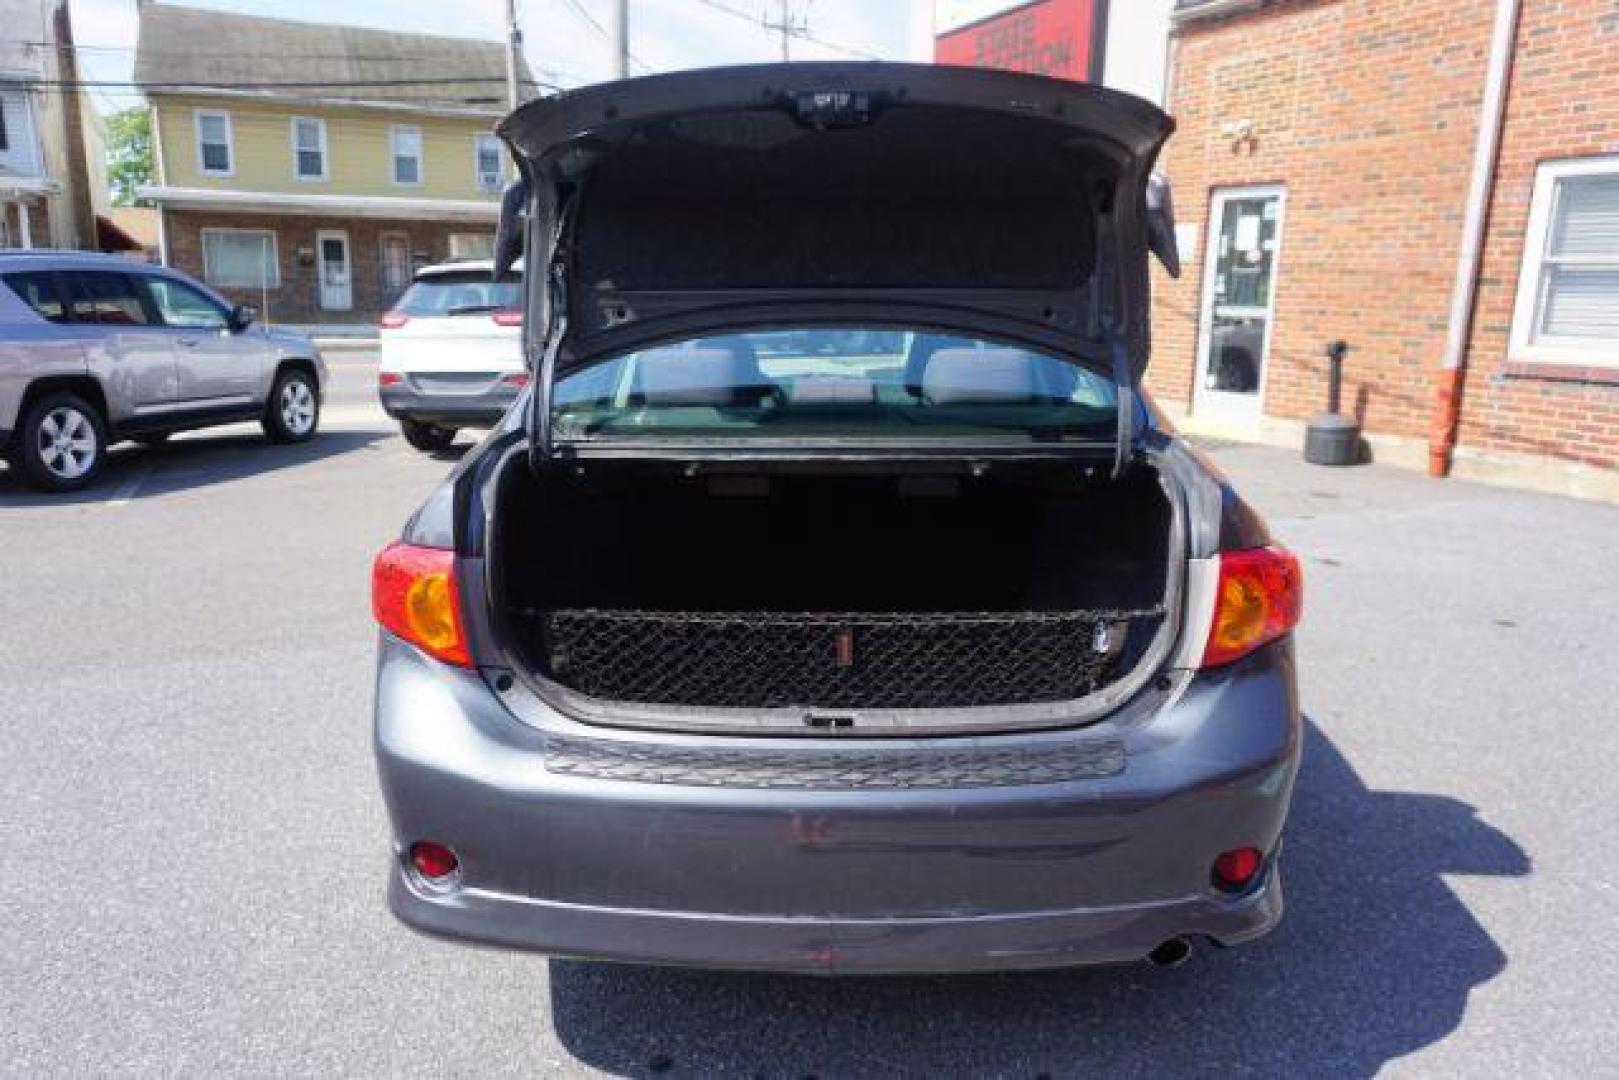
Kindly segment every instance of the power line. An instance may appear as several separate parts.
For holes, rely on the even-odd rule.
[[[597,20],[579,0],[564,0],[565,4],[599,36],[610,44],[616,46],[616,42],[613,34]],[[632,63],[638,65],[645,71],[653,71],[652,67],[633,52],[628,52],[629,57]]]
[[[811,33],[801,22],[788,18],[781,19],[781,23],[771,23],[762,16],[751,13],[722,0],[696,0],[705,6],[769,30],[777,30],[787,36],[812,43],[835,52],[857,58],[871,60],[882,60],[881,56],[862,49],[827,40]]]

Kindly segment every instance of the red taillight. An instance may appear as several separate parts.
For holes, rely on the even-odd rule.
[[[1230,663],[1291,631],[1299,622],[1302,611],[1302,576],[1296,556],[1276,545],[1262,548],[1221,553],[1218,585],[1212,622],[1201,667],[1208,668]]]
[[[504,385],[518,389],[522,389],[528,385],[530,381],[530,377],[528,373],[524,372],[522,373],[513,373],[503,376],[500,381]]]
[[[401,374],[393,372],[379,372],[378,377],[378,383],[379,387],[386,387],[398,385],[403,382],[403,378]]]
[[[374,616],[381,626],[442,661],[464,667],[471,667],[454,574],[454,552],[446,550],[419,547],[395,541],[378,554],[374,564],[372,588]]]
[[[415,843],[410,847],[409,856],[411,865],[421,876],[433,882],[440,883],[454,875],[458,869],[458,860],[454,852],[449,847],[435,842],[424,841]]]
[[[1223,852],[1215,859],[1212,869],[1212,876],[1216,886],[1226,891],[1239,892],[1247,888],[1258,874],[1263,864],[1263,855],[1257,848],[1247,847]]]
[[[498,325],[505,327],[514,327],[521,326],[523,322],[523,312],[519,310],[497,310],[492,315],[493,321]]]
[[[396,311],[389,311],[381,316],[379,324],[382,329],[395,329],[405,326],[409,320],[409,315]]]

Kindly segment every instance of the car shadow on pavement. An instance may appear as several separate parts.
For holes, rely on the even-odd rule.
[[[353,452],[393,437],[387,432],[338,431],[321,433],[303,444],[274,445],[257,433],[193,436],[149,447],[126,443],[109,450],[102,474],[95,484],[81,491],[61,494],[44,494],[26,487],[15,469],[0,464],[0,508],[69,506],[127,501],[232,482]]]
[[[1272,936],[1240,950],[1200,949],[1185,967],[1164,971],[1144,965],[1003,976],[832,979],[713,973],[565,961],[550,962],[554,1026],[567,1049],[585,1064],[623,1075],[988,1075],[1050,1077],[1108,1072],[1374,1075],[1385,1063],[1440,1040],[1459,1025],[1471,990],[1504,970],[1508,958],[1443,879],[1445,875],[1527,876],[1530,859],[1513,840],[1481,819],[1474,807],[1442,795],[1370,790],[1329,740],[1310,722],[1283,864],[1290,911]]]

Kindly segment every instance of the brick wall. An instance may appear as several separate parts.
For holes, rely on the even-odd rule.
[[[1161,399],[1184,406],[1192,400],[1210,192],[1217,187],[1280,182],[1288,191],[1263,408],[1267,416],[1303,420],[1324,405],[1324,344],[1339,337],[1350,342],[1344,399],[1370,431],[1425,441],[1429,433],[1484,80],[1494,4],[1441,0],[1284,0],[1253,13],[1182,26],[1177,40],[1170,108],[1181,125],[1163,161],[1175,185],[1178,213],[1199,232],[1198,249],[1180,283],[1157,276],[1156,345],[1150,384]],[[1619,4],[1612,0],[1526,0],[1464,400],[1461,446],[1526,451],[1611,467],[1619,450],[1619,387],[1507,377],[1507,341],[1536,160],[1619,150]],[[1253,140],[1234,146],[1221,127],[1251,120]]]
[[[1536,168],[1541,161],[1619,153],[1619,0],[1526,0],[1519,28],[1512,88],[1509,97],[1469,354],[1469,371],[1463,398],[1459,445],[1542,454],[1608,468],[1619,466],[1619,371],[1578,373],[1589,377],[1559,378],[1542,366],[1538,376],[1516,376],[1508,348]]]
[[[275,232],[280,278],[278,287],[269,289],[264,319],[277,323],[309,324],[372,323],[397,300],[397,290],[385,288],[382,253],[384,236],[405,236],[417,265],[443,261],[450,257],[450,235],[456,233],[493,234],[493,223],[452,223],[376,219],[205,213],[165,210],[170,265],[206,280],[202,244],[203,228],[261,229]],[[320,308],[315,234],[322,230],[342,230],[349,236],[353,308],[345,313]],[[256,307],[266,306],[259,289],[217,288],[234,301]]]

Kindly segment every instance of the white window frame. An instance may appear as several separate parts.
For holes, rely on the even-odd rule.
[[[1535,330],[1547,287],[1547,254],[1551,240],[1560,185],[1566,179],[1585,176],[1619,174],[1619,154],[1543,162],[1537,168],[1519,278],[1510,339],[1509,357],[1512,362],[1556,364],[1619,369],[1619,340],[1608,342],[1586,339],[1536,337]]]
[[[425,138],[422,127],[415,125],[392,125],[389,131],[389,175],[393,184],[403,187],[421,187],[425,181]],[[416,158],[417,166],[417,179],[413,181],[406,181],[399,178],[397,163],[400,156],[398,148],[399,136],[405,133],[415,133],[417,144]]]
[[[474,185],[480,192],[491,193],[499,193],[504,186],[507,174],[504,145],[498,137],[486,132],[475,133],[473,147]],[[492,185],[484,183],[484,174],[481,168],[481,158],[483,149],[490,144],[495,148],[497,165],[495,181]]]
[[[293,116],[290,120],[290,133],[293,173],[295,179],[305,182],[322,182],[330,179],[330,162],[327,123],[324,118],[308,116]],[[317,174],[304,174],[300,168],[300,149],[298,141],[298,125],[309,123],[317,124],[318,138],[318,151],[320,155],[321,171]]]
[[[230,112],[226,110],[197,108],[193,110],[194,126],[194,138],[198,170],[203,176],[231,177],[235,175],[235,159],[233,124]],[[209,169],[206,164],[203,149],[203,120],[214,118],[223,119],[225,131],[225,144],[230,165],[225,170]]]
[[[204,267],[203,279],[206,283],[216,288],[259,289],[257,285],[220,284],[214,280],[213,267],[209,266],[207,237],[211,234],[242,234],[260,237],[269,236],[270,280],[262,288],[275,289],[280,287],[279,238],[277,230],[269,229],[218,227],[206,227],[200,230],[200,238]]]

